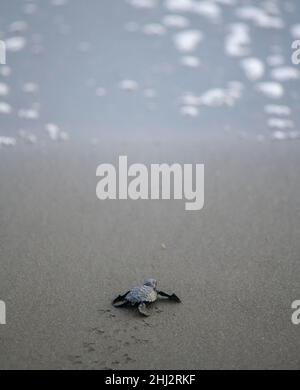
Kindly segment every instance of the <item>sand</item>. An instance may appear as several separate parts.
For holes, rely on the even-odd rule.
[[[96,147],[84,142],[55,143],[42,147],[19,145],[12,149],[1,149],[0,154],[0,255],[1,259],[0,298],[7,304],[7,325],[0,327],[0,369],[299,369],[300,361],[300,328],[291,323],[291,303],[299,297],[300,210],[299,143],[247,140],[230,135],[218,136],[163,136],[106,136]],[[103,162],[115,162],[119,154],[127,154],[131,162],[166,162],[205,163],[205,208],[199,212],[184,211],[184,201],[99,201],[96,197],[96,166]],[[183,304],[160,302],[153,307],[151,318],[141,318],[135,311],[115,309],[110,304],[114,296],[141,282],[144,277],[156,277],[162,290],[178,293]]]

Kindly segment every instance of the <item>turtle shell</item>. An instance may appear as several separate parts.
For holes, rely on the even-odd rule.
[[[132,303],[133,304],[135,304],[143,302],[152,302],[156,301],[157,297],[157,293],[152,287],[143,285],[145,286],[135,287],[126,295],[126,300]]]

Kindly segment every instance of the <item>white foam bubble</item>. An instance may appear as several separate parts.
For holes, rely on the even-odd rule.
[[[282,105],[267,105],[264,107],[264,111],[268,114],[273,115],[283,116],[287,116],[291,115],[291,111],[290,107]]]
[[[299,79],[300,77],[300,72],[297,68],[289,66],[284,66],[286,67],[280,67],[276,68],[271,71],[271,77],[279,81],[285,81]]]
[[[297,39],[298,38],[300,38],[300,24],[296,24],[292,26],[290,30],[292,36]]]
[[[200,42],[201,42],[203,38],[203,34],[198,30],[185,30],[174,35],[174,43],[177,50],[184,52],[191,52],[195,50]]]
[[[57,125],[49,123],[49,124],[46,125],[46,130],[48,133],[49,137],[53,140],[58,140],[60,131],[59,127]]]
[[[169,11],[174,12],[188,12],[205,17],[212,21],[218,21],[222,15],[222,11],[219,5],[215,1],[205,0],[200,1],[192,0],[165,0],[165,6]]]
[[[180,110],[182,115],[185,116],[193,117],[197,117],[199,115],[199,111],[197,107],[193,106],[182,106]]]
[[[184,106],[193,106],[195,107],[203,105],[210,107],[220,107],[225,105],[229,106],[233,106],[236,102],[242,96],[243,84],[237,81],[232,81],[228,83],[227,88],[215,88],[205,91],[200,97],[192,93],[186,93],[181,97],[181,101]]]
[[[201,99],[200,97],[195,95],[192,93],[186,93],[181,97],[181,101],[183,105],[188,106],[197,106],[201,104]]]
[[[279,130],[288,129],[294,128],[294,123],[293,121],[288,119],[278,118],[273,117],[268,119],[268,126],[272,128],[281,129]]]
[[[225,90],[220,88],[215,88],[210,90],[209,90],[202,95],[201,100],[204,105],[216,107],[229,104],[230,106],[231,100],[229,96]]]
[[[143,8],[150,9],[156,7],[157,3],[157,0],[128,0],[129,4],[133,6],[134,7],[139,8]]]
[[[20,109],[18,112],[18,116],[23,119],[32,120],[37,120],[39,117],[39,111],[36,109],[33,108],[29,109]]]
[[[5,96],[9,94],[10,90],[9,86],[7,84],[0,82],[0,96]]]
[[[224,105],[233,106],[237,100],[241,97],[241,92],[242,88],[240,83],[233,83],[228,89],[216,88],[206,91],[201,97],[201,103],[207,106],[214,107],[220,107]]]
[[[181,12],[185,12],[190,11],[193,9],[194,1],[192,0],[166,0],[165,2],[165,6],[168,10],[172,11]]]
[[[297,131],[285,131],[277,130],[272,133],[271,137],[273,140],[280,141],[291,140],[295,140],[300,138],[300,133]]]
[[[272,66],[279,66],[284,64],[285,63],[285,59],[282,55],[278,54],[274,54],[267,57],[267,61],[268,65]]]
[[[163,19],[163,23],[166,27],[171,28],[186,28],[188,27],[190,23],[188,19],[182,15],[168,14]]]
[[[147,35],[164,35],[166,32],[166,28],[162,25],[158,23],[152,23],[145,25],[142,29],[143,33]]]
[[[60,130],[59,126],[53,123],[50,123],[46,124],[46,130],[49,136],[52,141],[66,141],[69,139],[69,135],[65,132]]]
[[[246,75],[249,80],[254,81],[259,79],[264,76],[265,70],[265,66],[263,62],[260,59],[252,57],[253,58],[248,58],[244,59],[241,61],[241,65]]]
[[[9,29],[10,32],[15,33],[25,32],[28,28],[28,24],[24,21],[19,20],[21,21],[16,21],[10,24]]]
[[[6,65],[2,65],[4,66],[0,66],[0,75],[4,77],[8,77],[10,76],[12,72],[10,67]]]
[[[27,43],[25,38],[20,36],[17,36],[13,37],[6,39],[5,43],[6,45],[6,49],[9,51],[16,52],[22,50],[26,46],[26,42]]]
[[[0,137],[0,147],[2,146],[11,147],[16,145],[16,139],[11,137],[1,136]]]
[[[181,59],[181,64],[188,67],[195,68],[199,67],[201,65],[201,61],[197,57],[193,56],[183,56]]]
[[[268,13],[263,9],[255,6],[246,6],[238,8],[236,11],[236,15],[240,18],[246,20],[250,20],[256,25],[263,28],[271,28],[280,29],[284,27],[284,23],[282,19],[280,17],[274,16],[273,16]]]
[[[21,138],[26,142],[30,144],[36,144],[37,142],[37,136],[32,133],[28,132],[24,130],[20,130],[19,133]]]
[[[123,90],[131,92],[138,90],[139,86],[137,82],[133,80],[127,79],[123,80],[122,80],[120,84],[120,88]]]
[[[214,107],[220,107],[225,105],[229,106],[233,105],[236,99],[235,97],[231,95],[230,91],[220,88],[214,88],[204,93],[201,97],[201,103],[205,105],[205,106]]]
[[[211,1],[204,0],[200,2],[198,2],[194,1],[192,8],[193,12],[214,21],[218,21],[221,18],[222,14],[221,9],[216,3]]]
[[[219,107],[225,105],[231,105],[232,100],[228,94],[224,89],[219,88],[215,88],[205,92],[201,97],[201,103],[207,106],[215,107]]]
[[[226,54],[230,56],[237,57],[247,56],[250,54],[250,50],[249,46],[251,42],[251,39],[249,33],[249,28],[246,24],[240,23],[230,24],[230,32],[225,40],[225,50]]]
[[[25,93],[30,93],[34,94],[38,92],[39,88],[38,84],[32,82],[28,82],[24,84],[22,88]]]
[[[103,97],[107,95],[107,93],[106,89],[102,87],[98,87],[96,90],[96,95],[99,97]]]
[[[260,92],[264,94],[266,96],[270,98],[276,99],[281,98],[284,94],[284,90],[283,86],[279,83],[275,82],[261,82],[256,85],[256,89]]]
[[[282,131],[277,130],[272,133],[272,137],[275,141],[276,140],[280,141],[288,139],[288,134]]]
[[[0,114],[10,114],[12,113],[12,109],[11,105],[5,102],[0,102]]]

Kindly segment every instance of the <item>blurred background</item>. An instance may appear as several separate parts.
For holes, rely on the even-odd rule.
[[[1,66],[1,87],[0,94],[1,136],[11,136],[21,142],[28,137],[38,144],[48,135],[52,140],[83,136],[86,142],[94,141],[100,132],[135,130],[140,132],[193,131],[195,135],[202,133],[233,131],[235,135],[263,139],[298,138],[299,114],[299,66],[292,65],[292,42],[300,37],[298,1],[254,0],[168,0],[164,1],[152,0],[89,0],[84,3],[80,0],[26,1],[2,0],[1,5],[1,24],[0,37],[7,45],[7,66]]]

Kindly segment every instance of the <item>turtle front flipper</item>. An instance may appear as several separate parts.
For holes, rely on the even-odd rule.
[[[181,299],[174,293],[168,298],[171,300],[178,303],[181,303]]]
[[[138,306],[138,310],[140,314],[147,317],[150,316],[150,313],[148,309],[147,310],[147,305],[144,303],[140,303]]]
[[[158,294],[161,296],[168,298],[168,299],[178,303],[182,302],[181,301],[180,299],[175,293],[171,294],[172,295],[166,293],[162,291],[158,291]]]

